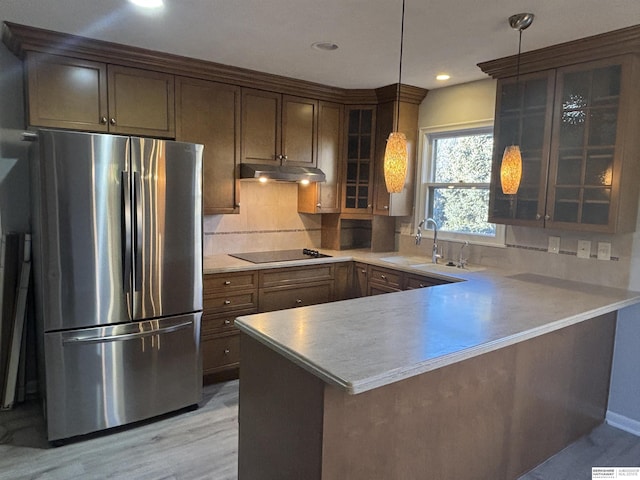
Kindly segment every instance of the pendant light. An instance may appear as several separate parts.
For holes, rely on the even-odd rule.
[[[402,71],[403,42],[404,30],[405,6],[405,0],[403,0],[402,5],[401,38],[400,47],[399,78],[397,86],[396,97],[397,106],[395,118],[395,128],[389,135],[386,146],[383,165],[386,188],[389,193],[398,193],[403,190],[407,173],[408,163],[408,154],[406,137],[404,133],[399,132],[400,94]]]
[[[518,190],[522,175],[522,160],[520,148],[516,143],[516,138],[513,144],[506,147],[503,155],[500,172],[500,177],[503,194],[515,195]],[[519,30],[519,41],[517,61],[516,82],[517,94],[519,99],[520,87],[519,83],[520,65],[522,35],[522,31],[529,27],[534,19],[534,15],[530,13],[520,13],[509,17],[509,24],[513,30]]]

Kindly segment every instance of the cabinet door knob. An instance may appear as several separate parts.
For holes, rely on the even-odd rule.
[[[226,281],[225,280],[224,285],[230,285],[231,283],[231,281]]]
[[[535,220],[540,220],[542,218],[541,214],[537,213],[535,217],[537,219]]]
[[[424,288],[426,286],[424,284],[420,283],[419,286],[420,288]]]
[[[224,304],[227,305],[231,304],[231,301],[230,300],[226,300],[225,299]]]
[[[225,355],[227,355],[231,352],[230,351],[229,349],[225,349],[224,352]]]
[[[107,117],[105,116],[101,116],[100,121],[101,124],[106,125],[108,121]]]
[[[385,275],[381,275],[381,279],[384,280],[386,280],[386,276]]]
[[[548,214],[544,216],[545,220],[549,220],[551,219],[550,214],[549,216]]]
[[[286,155],[282,156],[282,159],[285,161],[289,160],[288,159],[288,157],[289,156]]]
[[[300,299],[296,299],[296,303],[299,304],[303,303],[302,302],[302,300]]]
[[[316,206],[318,208],[322,207],[321,206],[321,203],[317,203]]]
[[[227,319],[225,319],[224,322],[225,325],[229,325],[231,324],[231,320]]]
[[[116,124],[116,120],[115,118],[111,118],[110,120],[110,124],[113,126],[117,125]]]
[[[276,154],[276,158],[277,160],[281,160],[283,159],[283,155],[279,154],[277,156]]]
[[[388,210],[389,208],[388,204],[387,206],[386,204],[383,208],[383,209]]]

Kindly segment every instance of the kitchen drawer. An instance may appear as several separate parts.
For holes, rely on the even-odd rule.
[[[397,288],[374,283],[370,283],[368,286],[367,293],[368,296],[378,295],[383,294],[397,292],[401,291],[401,289]]]
[[[332,280],[334,279],[334,264],[317,264],[312,266],[279,268],[266,270],[260,272],[260,288],[288,285],[297,285],[303,282],[314,282]]]
[[[370,283],[374,283],[399,290],[401,289],[402,277],[402,272],[375,266],[370,266],[368,282]]]
[[[206,375],[238,366],[240,359],[240,336],[239,332],[232,332],[228,333],[215,335],[202,335],[201,344],[203,364],[203,374]]]
[[[201,329],[203,334],[209,334],[222,333],[226,331],[236,332],[235,325],[234,327],[235,318],[240,316],[253,314],[258,312],[257,308],[238,310],[231,313],[221,314],[212,314],[205,312],[202,317]]]
[[[224,292],[230,292],[238,290],[246,290],[257,289],[258,283],[258,275],[257,271],[249,271],[245,272],[224,273],[214,274],[210,274],[204,275],[203,290],[203,295],[206,297],[211,294],[216,294]]]
[[[421,288],[450,283],[451,282],[441,279],[432,277],[424,276],[419,275],[407,274],[405,278],[405,289],[407,290]]]
[[[289,288],[276,287],[260,290],[260,312],[265,312],[304,306],[330,302],[333,294],[333,282],[322,282],[314,284],[304,284]]]
[[[228,294],[220,295],[205,295],[203,299],[204,309],[204,313],[222,313],[242,309],[257,308],[258,301],[257,288],[256,290],[245,292],[229,292]]]

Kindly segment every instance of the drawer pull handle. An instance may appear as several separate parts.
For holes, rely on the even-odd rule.
[[[231,352],[230,351],[229,349],[225,349],[224,352],[225,355],[227,355]]]
[[[422,283],[420,283],[419,286],[420,288],[424,288],[426,286]]]
[[[230,300],[226,300],[225,299],[224,304],[227,305],[231,304],[231,301]]]
[[[361,269],[361,273],[363,274],[366,274],[367,272],[367,271],[363,269],[362,271]]]
[[[229,325],[231,324],[231,320],[227,319],[225,321],[224,319],[224,323],[225,325]]]
[[[386,276],[385,275],[381,275],[381,279],[386,280]]]
[[[299,304],[303,303],[302,302],[302,300],[300,299],[296,299],[296,303]]]
[[[225,280],[224,285],[230,285],[231,283],[231,281],[226,281]]]

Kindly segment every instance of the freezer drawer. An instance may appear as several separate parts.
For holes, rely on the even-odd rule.
[[[47,390],[46,407],[48,438],[52,441],[97,431],[152,417],[198,403],[202,396],[202,363],[199,343],[201,312],[197,313],[115,326],[45,333],[46,375]]]

